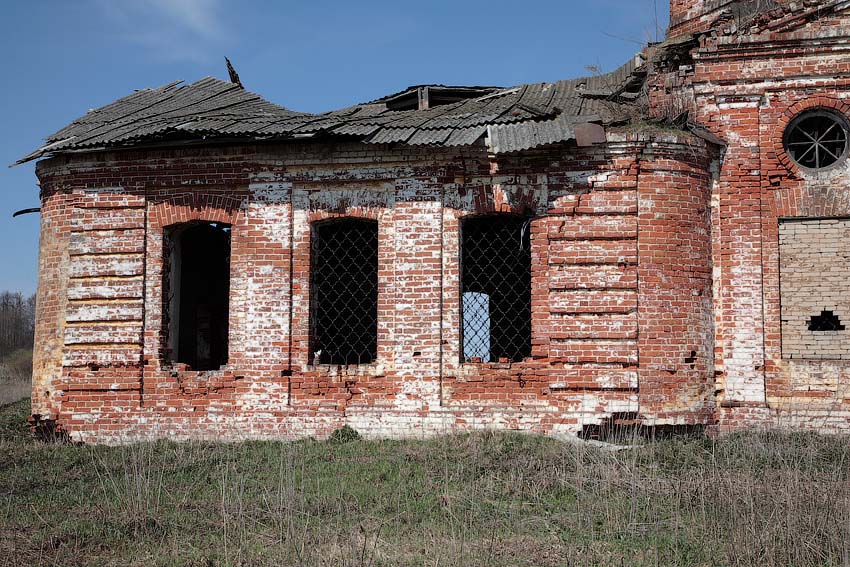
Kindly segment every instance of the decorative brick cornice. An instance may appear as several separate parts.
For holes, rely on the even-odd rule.
[[[779,3],[768,9],[761,9],[750,15],[737,15],[731,10],[725,9],[713,23],[711,27],[718,35],[755,35],[767,32],[782,33],[794,30],[807,23],[834,12],[850,7],[850,3],[846,0],[805,0],[787,3]]]
[[[850,8],[850,0],[820,0],[772,1],[763,3],[709,0],[704,3],[701,10],[692,8],[686,10],[673,4],[671,6],[671,25],[668,36],[675,37],[690,34],[712,34],[716,36],[749,36],[770,33],[788,33],[822,17]]]

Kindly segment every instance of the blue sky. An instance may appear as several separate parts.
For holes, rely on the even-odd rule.
[[[38,146],[42,139],[86,112],[140,88],[159,86],[177,79],[192,81],[208,75],[227,79],[223,56],[229,55],[247,88],[274,102],[299,111],[320,112],[370,100],[414,84],[512,85],[588,75],[588,65],[612,71],[640,49],[640,45],[667,27],[667,3],[663,0],[540,0],[528,3],[502,0],[431,0],[426,2],[309,0],[3,0],[0,9],[0,50],[3,76],[0,103],[3,115],[0,145],[0,289],[34,292],[36,285],[39,215],[10,218],[15,210],[38,206],[38,190],[33,163],[7,169],[8,165]]]

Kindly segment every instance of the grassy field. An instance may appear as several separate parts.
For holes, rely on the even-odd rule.
[[[30,396],[31,390],[30,384],[32,369],[32,350],[17,350],[4,357],[0,358],[0,405],[10,403],[21,399]]]
[[[850,566],[850,445],[848,439],[801,434],[739,434],[715,442],[703,439],[661,441],[625,451],[612,451],[516,434],[474,434],[420,441],[370,442],[342,437],[333,442],[159,443],[114,447],[48,445],[29,440],[24,423],[29,403],[25,400],[0,408],[0,563],[19,565],[411,565],[434,566],[479,565],[671,565]]]

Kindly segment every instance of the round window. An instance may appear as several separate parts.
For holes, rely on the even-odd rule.
[[[796,164],[804,168],[812,170],[819,170],[831,167],[845,160],[850,150],[850,125],[845,117],[834,112],[825,110],[803,112],[791,122],[785,132],[784,143],[786,151]]]

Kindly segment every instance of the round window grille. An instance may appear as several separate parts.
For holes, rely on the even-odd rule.
[[[807,169],[818,170],[828,168],[844,161],[850,151],[850,127],[846,118],[830,111],[818,110],[803,113],[794,119],[789,125],[785,132],[784,143],[786,151],[793,160],[800,166]]]

